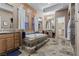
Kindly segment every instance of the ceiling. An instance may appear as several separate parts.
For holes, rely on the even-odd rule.
[[[30,5],[38,11],[43,11],[43,9],[52,5],[56,5],[56,3],[29,3],[29,5]]]
[[[69,5],[68,3],[29,3],[29,5],[30,5],[35,9],[36,9],[39,15],[41,15],[45,13],[59,11],[57,10],[67,9]]]

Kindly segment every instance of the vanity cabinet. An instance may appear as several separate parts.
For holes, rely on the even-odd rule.
[[[18,32],[14,32],[16,33],[12,33],[0,34],[0,53],[6,52],[12,50],[13,50],[19,47],[20,45],[20,33]]]
[[[2,38],[0,38],[0,53],[7,51],[6,50],[6,40]]]
[[[13,49],[14,49],[14,42],[13,38],[7,38],[7,42],[6,40],[7,44],[7,51]]]
[[[15,38],[14,36],[15,40],[15,47],[16,49],[19,45],[20,47],[20,37],[21,37],[19,32],[15,33]]]

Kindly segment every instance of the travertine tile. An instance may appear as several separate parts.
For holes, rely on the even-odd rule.
[[[73,49],[71,45],[70,41],[65,41],[67,40],[63,41],[61,40],[63,39],[54,40],[56,39],[50,38],[50,41],[48,42],[42,47],[35,52],[35,53],[29,55],[34,56],[73,56],[74,54]],[[28,55],[27,51],[21,50],[22,54],[19,56],[28,56],[29,54]]]

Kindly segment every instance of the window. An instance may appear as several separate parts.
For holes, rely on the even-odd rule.
[[[21,29],[25,30],[25,10],[23,8],[19,8],[18,12],[19,22],[19,29]]]

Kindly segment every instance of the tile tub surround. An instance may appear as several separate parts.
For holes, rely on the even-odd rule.
[[[56,39],[52,38],[49,39],[51,40],[44,45],[44,46],[39,49],[34,53],[29,56],[73,56],[74,54],[73,48],[72,47],[70,41],[65,41],[65,44],[64,45],[61,43],[62,39],[58,39],[60,40],[58,43]],[[19,55],[21,56],[26,56],[30,55],[26,52],[28,51],[22,50],[21,49],[19,50],[23,53],[21,54]]]

